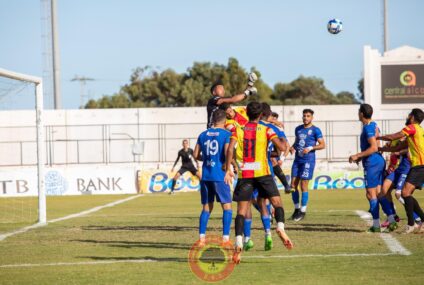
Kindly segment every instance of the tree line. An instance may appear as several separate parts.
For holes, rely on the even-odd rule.
[[[183,73],[178,73],[171,69],[161,71],[149,66],[136,68],[131,75],[129,83],[122,86],[118,92],[112,95],[106,95],[97,100],[89,100],[84,108],[130,108],[153,107],[181,107],[204,106],[211,97],[210,87],[214,81],[221,78],[225,87],[227,96],[241,93],[246,86],[247,72],[235,58],[229,58],[227,65],[207,62],[196,62]],[[258,90],[258,96],[252,99],[266,102],[276,105],[306,105],[341,104],[357,104],[363,101],[363,78],[358,81],[358,94],[345,91],[334,94],[326,88],[322,79],[315,77],[309,77],[301,76],[289,83],[276,83],[273,88],[262,80],[260,71],[252,67],[249,72],[255,72],[259,78],[255,85]]]

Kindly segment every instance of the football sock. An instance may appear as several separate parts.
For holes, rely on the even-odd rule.
[[[172,179],[171,186],[171,192],[173,192],[176,184],[176,180],[174,179]]]
[[[281,222],[284,223],[285,221],[284,211],[282,207],[278,207],[276,208],[275,209],[275,219],[277,223]]]
[[[244,222],[245,217],[241,215],[237,215],[235,218],[235,231],[236,237],[238,236],[242,236],[243,232]]]
[[[225,210],[224,209],[222,218],[223,230],[223,236],[228,236],[230,233],[231,224],[232,220],[232,210]]]
[[[391,209],[392,209],[394,215],[398,214],[396,213],[396,209],[394,203],[391,201],[389,201]]]
[[[246,239],[246,237],[249,237],[250,239],[251,233],[251,229],[252,219],[247,219],[247,217],[244,221],[244,226],[243,233],[244,231],[245,242],[247,242]]]
[[[270,216],[266,215],[268,216],[261,216],[261,218],[264,230],[266,234],[269,234],[271,229],[271,225]]]
[[[283,185],[285,189],[289,189],[290,187],[287,181],[286,177],[283,172],[280,166],[278,165],[277,165],[273,167],[273,169],[275,176],[277,176]]]
[[[294,190],[296,191],[292,192],[292,200],[295,205],[298,204],[299,204],[299,190]]]
[[[415,222],[413,217],[414,207],[414,203],[411,196],[407,196],[409,197],[403,197],[405,204],[405,209],[408,219],[408,225],[410,226],[414,226]]]
[[[414,213],[415,213],[420,217],[423,222],[424,219],[424,213],[418,202],[415,198],[411,196],[414,204]]]
[[[389,201],[386,197],[382,196],[384,197],[379,198],[378,200],[381,206],[383,211],[388,217],[393,215],[393,211]]]
[[[372,199],[370,200],[369,201],[370,206],[370,210],[373,220],[373,226],[376,227],[380,227],[379,218],[379,204],[377,199]]]
[[[302,212],[306,212],[306,208],[308,201],[309,196],[309,192],[302,192],[301,205],[302,205],[301,210]]]
[[[271,217],[272,216],[271,203],[270,203],[266,205],[268,211],[268,215]]]
[[[399,202],[403,205],[405,205],[404,199],[400,196],[398,199]],[[416,220],[419,218],[418,214],[414,212],[413,213],[413,219]]]
[[[202,210],[199,220],[199,234],[202,235],[202,234],[205,235],[208,222],[210,216],[210,212]]]

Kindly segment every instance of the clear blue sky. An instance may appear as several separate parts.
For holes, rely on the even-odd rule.
[[[213,1],[185,0],[176,1],[168,0],[143,1],[133,0],[57,0],[58,6],[60,59],[63,109],[78,109],[80,90],[79,83],[69,81],[77,74],[99,80],[87,83],[87,92],[94,98],[112,94],[129,81],[132,70],[139,66],[151,65],[183,72],[195,61],[211,61],[225,64],[229,57],[235,57],[247,69],[254,66],[262,72],[262,78],[272,86],[278,81],[289,82],[300,75],[321,77],[332,92],[336,93],[344,90],[357,93],[357,81],[362,77],[363,59],[363,45],[369,45],[382,51],[382,0],[300,0],[296,1],[278,0],[257,1],[243,0],[217,0]],[[41,76],[43,72],[41,9],[41,0],[0,0],[0,67],[24,73]],[[389,0],[389,45],[391,49],[406,45],[424,49],[424,0]],[[340,18],[344,24],[344,31],[335,37],[326,31],[326,22],[332,18]],[[0,109],[14,108],[11,104]]]

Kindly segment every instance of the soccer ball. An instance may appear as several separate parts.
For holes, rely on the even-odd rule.
[[[342,31],[343,26],[342,22],[338,19],[332,19],[328,22],[327,26],[328,32],[332,34],[337,34]]]

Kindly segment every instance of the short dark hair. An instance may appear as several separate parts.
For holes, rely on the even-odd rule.
[[[360,105],[359,112],[363,114],[363,117],[367,119],[371,119],[373,114],[373,109],[371,105],[364,103]]]
[[[277,119],[278,119],[279,115],[278,113],[274,112],[272,112],[271,116]]]
[[[213,124],[215,124],[224,120],[226,120],[226,112],[224,110],[220,109],[219,109],[215,111],[212,116],[212,120]]]
[[[212,85],[210,89],[211,94],[213,94],[215,87],[219,85],[224,85],[222,80],[221,79],[217,79]]]
[[[247,115],[251,121],[258,119],[262,112],[262,104],[258,102],[251,102],[247,105],[246,110]]]
[[[304,109],[303,112],[303,114],[307,113],[311,113],[309,114],[314,115],[314,111],[311,109]]]
[[[231,104],[227,103],[223,103],[219,105],[219,109],[226,111],[227,109],[231,107]]]
[[[261,103],[262,107],[262,115],[267,118],[272,114],[271,108],[269,104],[265,102],[263,102]]]
[[[413,108],[410,114],[411,115],[415,118],[413,119],[420,124],[421,124],[421,123],[424,119],[424,114],[423,110],[422,110],[418,108],[414,108],[414,110]]]

